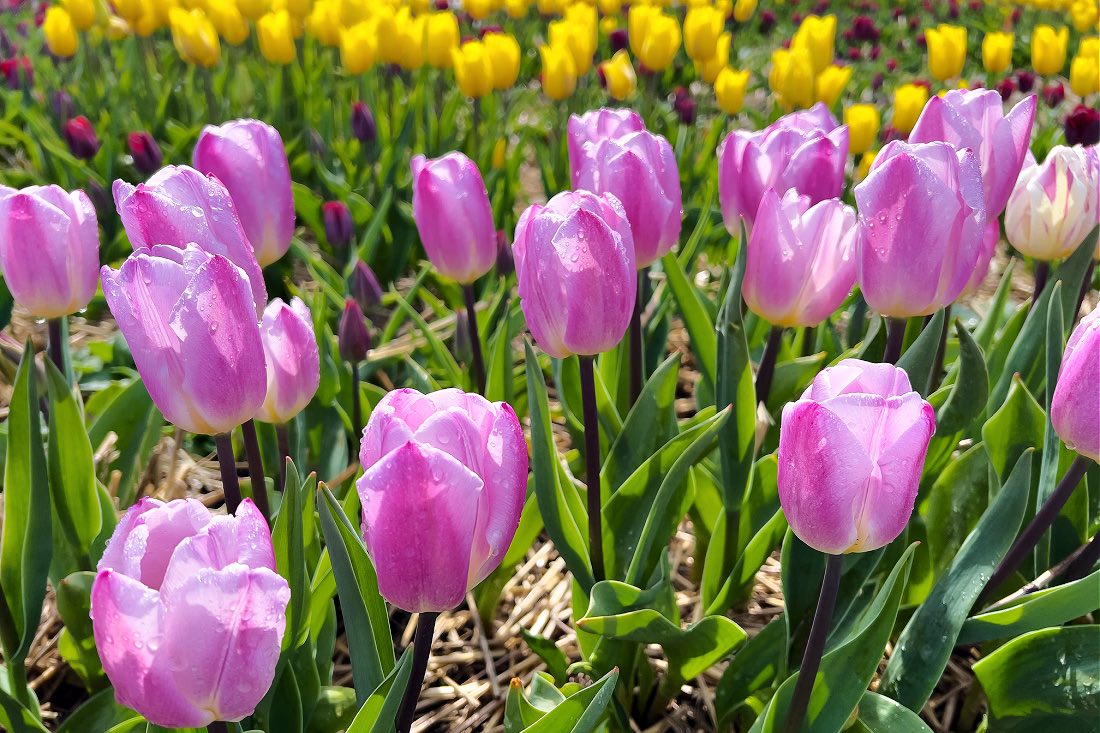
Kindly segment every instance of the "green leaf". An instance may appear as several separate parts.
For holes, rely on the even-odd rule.
[[[675,414],[673,409],[679,372],[680,359],[678,354],[674,354],[659,365],[647,381],[638,399],[631,408],[617,438],[612,445],[601,470],[601,482],[613,492],[619,489],[642,463],[651,457],[668,438],[670,432],[675,432]]]
[[[1013,382],[1007,398],[999,410],[982,427],[982,437],[993,468],[1002,482],[1006,479],[1008,472],[1028,448],[1040,449],[1046,417],[1044,412],[1018,377]]]
[[[782,511],[777,511],[767,523],[754,535],[716,596],[707,608],[706,614],[722,613],[731,607],[739,600],[743,600],[747,591],[751,588],[757,573],[766,560],[781,541],[788,527],[787,521]]]
[[[0,729],[14,733],[49,733],[33,713],[23,706],[4,689],[0,687]]]
[[[408,684],[412,669],[412,655],[410,649],[406,649],[394,667],[370,694],[347,729],[346,733],[392,733],[401,702]]]
[[[141,379],[135,378],[95,418],[88,430],[88,438],[93,449],[98,448],[111,432],[116,436],[115,449],[119,456],[108,465],[109,471],[118,470],[121,474],[119,482],[119,502],[122,507],[128,507],[133,498],[139,471],[151,453],[159,436],[164,421],[151,399]]]
[[[524,729],[524,733],[589,733],[595,730],[613,696],[618,678],[618,669],[614,669],[599,680],[568,697],[551,711],[531,725]]]
[[[292,649],[304,642],[308,631],[309,582],[306,564],[303,512],[309,505],[308,500],[314,493],[317,481],[316,474],[311,474],[303,483],[292,460],[286,459],[286,483],[282,501],[272,534],[277,569],[287,581],[291,591],[291,598],[286,611],[286,633],[283,640],[283,650]]]
[[[897,363],[898,367],[904,369],[908,375],[912,386],[923,398],[928,396],[933,376],[935,357],[944,326],[945,309],[937,311],[916,339],[899,359]]]
[[[1062,309],[1051,306],[1048,311],[1045,353],[1045,376],[1046,398],[1044,404],[1046,412],[1039,478],[1035,499],[1035,511],[1039,510],[1046,502],[1055,489],[1059,465],[1060,451],[1060,440],[1051,422],[1051,411],[1053,395],[1057,382],[1064,347]],[[1045,532],[1035,547],[1034,555],[1036,572],[1042,572],[1049,566],[1050,534]],[[1062,282],[1057,282],[1053,285],[1051,298],[1055,300],[1059,298]]]
[[[1010,476],[959,551],[948,570],[936,583],[929,596],[913,615],[900,636],[878,689],[915,712],[921,710],[933,691],[945,668],[964,622],[993,572],[1013,542],[1023,519],[1030,488],[1032,453],[1028,451],[1019,459]]]
[[[991,348],[1007,302],[1012,289],[1012,275],[1018,260],[1014,258],[1009,260],[1002,275],[1001,280],[987,311],[987,314],[975,331],[974,338],[979,347],[986,353]]]
[[[927,532],[928,552],[931,561],[933,576],[938,578],[946,569],[985,511],[991,494],[989,470],[990,464],[984,444],[979,443],[963,453],[949,464],[935,480],[918,510]]]
[[[396,302],[397,310],[402,312],[412,321],[426,341],[432,356],[432,362],[440,367],[445,373],[450,384],[459,385],[465,383],[465,377],[455,358],[420,314],[395,290],[390,290]]]
[[[916,713],[888,697],[869,691],[864,694],[859,706],[859,720],[870,733],[931,733],[931,729],[926,725]]]
[[[821,369],[824,363],[826,355],[824,351],[812,355],[793,358],[778,363],[775,368],[772,385],[767,400],[768,413],[777,414],[786,403],[797,399]]]
[[[989,712],[988,729],[991,733],[1032,733],[1053,726],[1062,731],[1093,731],[1100,711],[1100,656],[1096,652],[1096,643],[1100,635],[1100,625],[1080,625],[1039,630],[1014,639],[974,664],[973,670],[986,694]]]
[[[668,253],[662,259],[662,268],[687,330],[692,349],[698,358],[698,366],[704,378],[714,386],[717,382],[716,366],[717,362],[718,345],[714,322],[704,303],[702,294],[689,280],[682,266],[677,259],[675,253]]]
[[[982,413],[988,398],[989,388],[989,379],[984,356],[980,347],[963,325],[960,319],[955,319],[955,329],[959,344],[959,372],[947,400],[937,413],[936,420],[937,431],[943,434],[950,434],[963,430]]]
[[[716,688],[715,706],[720,725],[724,722],[747,697],[768,686],[779,677],[785,667],[786,645],[787,641],[785,623],[777,618],[768,623],[737,652],[723,674]]]
[[[957,643],[962,645],[974,644],[992,640],[1010,638],[1046,627],[1056,626],[1081,617],[1096,610],[1100,596],[1100,569],[1087,577],[1065,584],[1037,591],[1017,599],[1008,605],[976,615],[967,620],[960,631]]]
[[[81,571],[70,574],[59,581],[56,591],[56,602],[58,612],[64,625],[59,642],[59,651],[81,678],[90,690],[97,690],[107,684],[96,647],[90,613],[91,603],[90,596],[96,573],[89,571]]]
[[[567,680],[567,671],[569,663],[563,651],[551,640],[541,635],[533,633],[526,629],[521,627],[520,634],[529,647],[547,666],[547,670],[559,685],[564,684]]]
[[[115,692],[113,688],[107,688],[93,695],[69,715],[57,729],[57,733],[86,733],[90,731],[104,731],[137,717],[138,713],[117,703],[115,699]]]

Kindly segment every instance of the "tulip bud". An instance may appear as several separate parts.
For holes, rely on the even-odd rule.
[[[671,64],[681,46],[682,36],[679,23],[675,17],[663,13],[660,8],[653,6],[633,6],[628,16],[629,38],[632,50],[642,66],[649,71],[656,72],[664,71]]]
[[[775,13],[770,10],[766,10],[761,13],[759,27],[760,33],[766,36],[772,31],[777,21]],[[739,4],[742,0],[738,0]]]
[[[984,36],[982,44],[982,53],[983,65],[986,71],[991,74],[1000,74],[1009,68],[1011,64],[1014,39],[1014,35],[1010,33],[991,31]]]
[[[836,17],[832,15],[821,17],[817,15],[809,15],[801,22],[792,39],[791,50],[795,51],[801,49],[808,51],[812,64],[814,74],[819,73],[832,63],[834,57],[836,29]]]
[[[912,389],[905,371],[890,364],[874,364],[854,359],[846,359],[818,374],[799,400],[783,407],[778,455],[778,484],[781,507],[794,534],[808,545],[824,553],[835,554],[872,551],[893,541],[904,529],[911,516],[930,439],[935,431],[935,416],[931,405]]]
[[[267,390],[263,405],[254,418],[264,422],[279,424],[287,423],[309,403],[319,386],[319,351],[313,328],[311,313],[302,300],[295,296],[288,305],[276,297],[265,309],[260,328],[267,368]]]
[[[1016,84],[1012,77],[1006,77],[997,84],[996,89],[1000,95],[1002,100],[1006,102],[1010,99],[1017,89]]]
[[[609,42],[612,52],[615,53],[629,49],[629,38],[627,29],[623,28],[617,28],[609,34]]]
[[[63,126],[68,120],[72,118],[74,107],[72,98],[70,94],[63,90],[58,90],[51,95],[51,107],[59,126]]]
[[[251,715],[273,682],[286,625],[285,611],[291,594],[288,584],[276,571],[274,550],[267,524],[250,499],[243,500],[234,516],[214,515],[196,499],[180,499],[166,503],[143,497],[120,520],[99,562],[91,593],[91,614],[95,646],[119,703],[140,712],[152,725],[175,728],[203,728],[216,720],[236,721]]]
[[[908,135],[918,120],[929,98],[928,90],[926,86],[918,84],[904,84],[896,89],[894,97],[894,106],[892,118],[892,126],[904,135]]]
[[[284,9],[266,14],[257,21],[256,25],[261,53],[271,64],[286,65],[294,61],[296,52],[291,15]]]
[[[1036,76],[1034,73],[1024,70],[1020,70],[1016,75],[1019,91],[1026,94],[1031,91],[1034,86],[1036,80]]]
[[[22,56],[6,59],[0,61],[0,73],[3,77],[8,88],[15,91],[29,89],[33,86],[34,78],[33,68],[28,56]]]
[[[1054,108],[1058,107],[1065,100],[1065,91],[1064,87],[1061,83],[1057,83],[1046,86],[1042,92],[1044,100],[1049,107]]]
[[[94,158],[99,149],[100,144],[94,128],[88,119],[84,115],[79,115],[66,122],[63,126],[63,133],[71,153],[79,159],[88,160]]]
[[[1065,348],[1051,405],[1050,418],[1055,431],[1068,448],[1095,461],[1100,462],[1100,392],[1097,388],[1097,376],[1100,372],[1100,310],[1094,310],[1082,319],[1072,332]]]
[[[327,201],[322,206],[323,222],[327,241],[333,247],[341,250],[349,245],[354,237],[354,223],[347,205],[341,201]]]
[[[629,54],[625,51],[619,51],[614,54],[613,58],[609,61],[601,63],[597,69],[602,87],[607,89],[611,98],[619,101],[627,99],[633,94],[637,86],[637,77],[630,60]]]
[[[852,67],[845,66],[829,65],[817,75],[815,96],[816,100],[830,107],[835,106],[847,84],[850,80],[853,72]]]
[[[1092,146],[1100,142],[1100,112],[1093,108],[1079,103],[1067,116],[1064,125],[1064,131],[1066,142],[1070,145]]]
[[[488,576],[502,561],[517,529],[527,485],[528,453],[523,431],[513,409],[504,402],[490,403],[479,395],[448,389],[425,395],[411,389],[399,389],[386,394],[372,412],[363,433],[359,456],[365,472],[356,484],[362,505],[365,544],[377,571],[379,591],[391,604],[410,612],[445,611],[461,603],[467,591]]]
[[[750,19],[757,7],[758,0],[735,0],[733,10],[734,19],[739,23],[743,23]],[[775,21],[775,15],[769,10],[764,10],[761,15],[761,32],[767,33],[765,26],[769,21],[773,25]]]
[[[135,169],[146,175],[151,175],[161,167],[163,160],[163,155],[156,141],[147,131],[129,133],[127,140],[128,147]]]
[[[42,27],[43,35],[50,53],[59,58],[67,58],[73,56],[79,47],[79,38],[72,16],[60,5],[53,5],[47,8]]]
[[[879,113],[877,106],[872,104],[856,104],[844,109],[844,120],[849,129],[850,141],[849,152],[853,155],[859,155],[873,147],[877,142],[881,124]]]
[[[741,111],[743,106],[745,93],[749,79],[749,72],[745,70],[735,70],[726,66],[717,76],[714,83],[715,98],[719,108],[727,115],[734,115]]]
[[[345,305],[338,327],[338,345],[341,358],[351,363],[356,364],[365,360],[372,346],[372,340],[366,322],[364,314],[357,302],[351,298],[346,298]]]
[[[453,67],[453,61],[451,52],[459,47],[460,33],[459,25],[457,16],[448,12],[437,12],[426,15],[425,30],[426,59],[431,66],[442,69]]]
[[[928,48],[928,60],[930,73],[935,79],[943,81],[960,76],[965,63],[967,50],[967,31],[965,27],[941,24],[937,27],[928,29],[925,36]]]
[[[515,272],[515,264],[510,243],[508,241],[506,233],[502,230],[497,230],[497,250],[496,269],[498,276],[505,277]]]
[[[457,85],[464,95],[474,99],[478,99],[487,95],[493,90],[493,69],[491,60],[485,45],[482,41],[468,41],[458,48],[451,51]]]
[[[691,125],[695,122],[696,108],[696,104],[689,91],[683,87],[678,87],[674,95],[673,106],[682,125]]]
[[[586,149],[590,143],[594,147],[600,140],[620,137],[632,132],[644,130],[645,126],[640,116],[634,110],[626,108],[619,109],[601,108],[580,115],[572,114],[567,124],[568,144],[568,151],[573,188],[579,187],[579,178],[583,166],[587,165],[586,158]]]
[[[383,290],[375,274],[367,264],[361,261],[357,261],[350,278],[348,287],[350,296],[354,299],[364,313],[368,313],[382,303]]]
[[[514,36],[500,32],[492,32],[484,35],[482,42],[490,60],[492,84],[494,89],[503,90],[513,87],[517,80],[520,68],[521,50],[519,45]]]
[[[685,50],[689,58],[697,62],[704,62],[715,55],[719,37],[724,31],[725,19],[724,14],[720,9],[707,5],[696,5],[688,10],[683,25],[683,33]]]
[[[1076,95],[1083,98],[1100,91],[1100,46],[1100,42],[1090,51],[1090,55],[1079,54],[1071,61],[1070,82],[1071,88]]]
[[[539,47],[541,60],[541,85],[546,96],[555,101],[561,101],[572,95],[575,90],[577,81],[577,69],[572,54],[565,45],[546,44]]]
[[[1005,214],[1005,230],[1009,242],[1022,253],[1043,261],[1063,259],[1075,251],[1098,222],[1098,183],[1090,168],[1086,152],[1080,147],[1054,146],[1042,164],[1025,167],[1021,172],[1009,199]]]
[[[353,104],[351,119],[351,126],[353,134],[363,145],[370,145],[374,143],[377,137],[377,130],[374,118],[370,110],[363,102],[358,101]]]
[[[1049,25],[1041,24],[1032,29],[1031,42],[1032,67],[1037,74],[1043,76],[1053,76],[1060,73],[1065,64],[1068,44],[1068,28],[1062,26],[1056,30]]]

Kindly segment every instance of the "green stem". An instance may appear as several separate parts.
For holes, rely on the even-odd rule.
[[[802,727],[823,653],[838,593],[843,559],[841,555],[828,555],[828,559],[819,598],[795,688],[790,701],[784,730],[788,733],[798,733]]]

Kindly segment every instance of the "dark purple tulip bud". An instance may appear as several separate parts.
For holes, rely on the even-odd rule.
[[[369,312],[381,304],[383,293],[381,286],[375,274],[366,263],[358,261],[353,271],[349,283],[350,296],[355,300],[363,312]]]
[[[876,73],[872,80],[871,86],[873,91],[878,91],[882,86],[884,82],[884,74],[880,72]]]
[[[800,24],[805,16],[800,12],[796,12],[792,14],[792,21],[796,24]]]
[[[1043,97],[1048,106],[1055,108],[1059,106],[1065,99],[1065,91],[1064,87],[1061,83],[1057,83],[1046,86],[1043,91]]]
[[[93,179],[84,184],[84,190],[96,211],[99,221],[105,221],[110,217],[116,215],[112,194],[100,184]]]
[[[449,9],[449,4],[448,0],[436,0],[435,5],[435,9],[438,11],[445,11]]]
[[[330,245],[337,249],[342,249],[348,246],[354,236],[354,224],[349,210],[346,204],[341,201],[331,201],[323,203],[322,212],[326,238]]]
[[[693,124],[696,116],[696,104],[690,93],[684,87],[678,87],[674,95],[673,106],[682,124],[687,125]]]
[[[310,130],[308,147],[312,156],[318,159],[324,159],[328,153],[324,139],[317,130]]]
[[[871,49],[869,55],[872,60],[877,60],[880,56],[882,51],[881,46],[876,44]]]
[[[853,28],[846,28],[842,34],[842,38],[847,42],[851,43],[856,40],[856,36],[855,32]]]
[[[927,42],[925,33],[923,32],[918,33],[916,37],[916,41],[918,45],[922,48],[927,48]]]
[[[996,90],[1000,93],[1003,101],[1009,100],[1016,90],[1016,84],[1012,77],[1006,77],[997,84]]]
[[[819,2],[815,5],[813,9],[813,13],[818,15],[822,15],[826,14],[829,10],[830,4],[828,0],[819,0]]]
[[[63,126],[63,133],[72,154],[79,159],[88,160],[93,159],[99,149],[100,144],[93,126],[85,116],[79,115],[65,122]]]
[[[1011,23],[1014,25],[1018,23],[1021,17],[1022,12],[1019,6],[1013,8],[1010,18],[1011,18]]]
[[[627,49],[629,45],[628,31],[624,28],[617,28],[611,32],[609,38],[611,49],[613,53]]]
[[[497,274],[502,277],[506,277],[515,271],[514,257],[512,253],[512,249],[504,230],[497,230],[497,247],[496,266]]]
[[[765,10],[760,15],[759,29],[762,34],[769,34],[776,24],[777,19],[775,13],[769,10]]]
[[[955,20],[959,18],[960,14],[960,9],[957,0],[949,0],[948,7],[948,14],[951,19]]]
[[[972,12],[977,12],[981,11],[983,7],[983,3],[979,0],[971,0],[968,6]]]
[[[1033,89],[1036,79],[1036,75],[1032,72],[1025,70],[1018,71],[1016,76],[1018,87],[1021,93],[1028,93]]]
[[[15,90],[28,89],[33,86],[34,76],[33,69],[29,57],[22,56],[5,59],[0,62],[0,74],[2,74],[9,89]]]
[[[896,59],[892,58],[887,60],[886,65],[887,70],[891,72],[895,71],[897,69],[898,63]]]
[[[1100,111],[1083,104],[1078,104],[1072,112],[1067,115],[1064,126],[1065,139],[1069,145],[1080,145],[1085,146],[1096,145],[1100,140]]]
[[[904,15],[904,8],[900,7],[895,7],[892,12],[892,17],[896,20],[900,18]]]
[[[918,18],[914,17],[908,20],[908,26],[910,30],[917,30],[920,26],[920,22]]]
[[[363,312],[356,301],[350,297],[345,300],[345,305],[338,327],[338,339],[339,351],[341,358],[354,364],[365,360],[372,346],[372,341]]]
[[[877,42],[880,36],[880,32],[872,18],[865,15],[861,15],[856,17],[853,21],[851,29],[853,36],[860,41]]]
[[[149,175],[160,169],[163,161],[163,154],[154,138],[147,131],[131,132],[127,139],[128,149],[133,161],[134,168],[142,174]]]
[[[357,101],[353,105],[351,119],[351,125],[353,134],[359,141],[365,145],[370,145],[374,143],[377,137],[377,127],[373,116],[369,108],[362,102]]]
[[[67,121],[72,118],[74,109],[73,99],[69,93],[63,90],[57,90],[51,96],[51,107],[59,125],[63,125]]]
[[[862,57],[861,53],[860,48],[856,47],[850,47],[847,53],[848,59],[852,61],[859,61]]]
[[[3,28],[0,28],[0,55],[5,57],[14,55],[16,48]]]

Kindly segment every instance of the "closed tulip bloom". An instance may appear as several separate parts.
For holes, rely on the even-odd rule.
[[[378,52],[377,27],[375,22],[367,20],[341,31],[340,36],[341,63],[346,71],[351,74],[362,74],[371,68],[377,59]]]
[[[57,186],[34,186],[18,190],[0,185],[0,265],[6,285],[15,301],[37,318],[59,318],[83,309],[95,294],[98,284],[99,252],[99,235],[95,210],[89,198],[80,190],[69,193]]]
[[[1072,60],[1070,68],[1070,86],[1073,92],[1079,96],[1084,97],[1100,92],[1100,50],[1091,57],[1079,54]]]
[[[1022,170],[1009,199],[1004,220],[1006,234],[1010,243],[1022,253],[1042,261],[1063,259],[1073,253],[1098,222],[1098,184],[1095,175],[1090,175],[1089,161],[1085,149],[1078,147],[1055,146],[1041,164],[1026,167]]]
[[[943,81],[960,76],[965,63],[967,50],[967,31],[966,27],[941,24],[935,28],[929,28],[926,33],[929,69],[932,76],[938,80]]]
[[[206,252],[224,257],[241,269],[247,277],[253,296],[256,313],[261,313],[268,300],[262,273],[237,215],[233,200],[221,182],[186,166],[169,166],[157,172],[144,183],[135,186],[117,179],[113,186],[115,204],[133,249],[147,252],[157,245],[166,245],[182,249],[193,243]]]
[[[715,97],[719,108],[727,115],[734,115],[741,111],[744,102],[744,98],[750,76],[748,70],[737,70],[727,67],[720,72],[714,82]]]
[[[425,46],[427,53],[427,60],[430,65],[437,68],[449,68],[453,66],[452,50],[458,49],[460,40],[460,31],[457,17],[449,12],[435,12],[426,16],[424,29],[425,35]]]
[[[679,23],[674,17],[657,12],[644,24],[642,34],[635,54],[643,66],[650,71],[663,71],[671,64],[679,49],[682,39]],[[633,26],[631,26],[631,41],[633,46]],[[631,11],[631,21],[635,12]]]
[[[289,248],[294,231],[295,215],[288,160],[281,137],[274,127],[253,118],[227,122],[219,126],[206,126],[201,134],[193,152],[193,164],[199,171],[216,176],[230,192],[242,225],[261,267],[278,260]]]
[[[1038,25],[1033,29],[1031,39],[1031,47],[1032,67],[1037,74],[1044,76],[1050,76],[1059,74],[1064,66],[1066,60],[1068,41],[1068,29],[1063,26],[1056,30],[1048,25]]]
[[[463,9],[475,20],[485,20],[493,9],[491,0],[466,0],[463,4]]]
[[[340,201],[327,201],[322,206],[322,215],[326,238],[329,244],[336,248],[341,249],[347,246],[352,240],[354,236],[354,223],[347,205]]]
[[[854,190],[864,236],[860,248],[859,283],[867,303],[883,315],[897,318],[928,315],[954,301],[967,283],[978,261],[986,218],[978,156],[970,149],[959,150],[947,143],[908,144],[894,140],[878,153],[868,175]]]
[[[778,456],[778,484],[781,507],[794,534],[812,548],[828,554],[867,552],[885,546],[902,533],[911,516],[930,440],[935,431],[934,409],[912,389],[906,371],[889,364],[875,364],[847,358],[817,375],[800,399],[783,408]]]
[[[844,121],[849,130],[849,152],[853,155],[859,155],[870,149],[877,141],[881,123],[879,112],[876,105],[863,103],[850,106],[844,110]]]
[[[355,299],[346,297],[345,304],[338,326],[338,345],[341,358],[353,364],[357,364],[366,359],[372,346],[372,341],[364,313]]]
[[[377,128],[375,120],[369,107],[362,102],[357,101],[352,105],[351,126],[353,136],[358,140],[365,145],[373,144],[377,138]]]
[[[743,23],[751,18],[757,7],[758,0],[735,0],[733,10],[734,19],[739,23]]]
[[[577,78],[576,67],[571,53],[567,47],[544,44],[539,47],[541,60],[541,85],[546,96],[555,101],[561,101],[572,95],[576,88]]]
[[[1036,108],[1036,98],[1033,94],[1020,101],[1006,116],[1000,94],[992,90],[977,89],[973,90],[953,90],[929,100],[909,137],[909,141],[915,143],[938,141],[948,142],[959,148],[968,148],[978,153],[982,176],[987,218],[995,218],[1003,211],[1023,163],[1029,144]]]
[[[843,66],[829,65],[817,75],[815,87],[815,99],[831,108],[836,104],[852,76],[852,66]]]
[[[637,286],[634,246],[631,230],[621,203],[611,194],[598,195],[585,191],[559,193],[544,206],[536,204],[528,208],[518,220],[513,248],[521,305],[529,328],[539,346],[550,356],[562,359],[574,354],[588,356],[608,351],[621,341],[629,323],[634,306]]]
[[[259,421],[278,424],[286,423],[304,409],[315,393],[319,384],[319,352],[309,309],[300,298],[293,297],[289,305],[277,297],[265,309],[260,329],[267,369],[267,390],[263,404],[254,417]]]
[[[189,433],[224,434],[254,416],[263,403],[266,390],[266,367],[254,302],[246,273],[225,258],[190,244],[183,248],[161,245],[133,253],[117,271],[105,266],[100,270],[104,294],[152,400],[168,420]]]
[[[723,32],[725,23],[725,14],[718,8],[707,5],[699,5],[689,9],[684,21],[683,32],[685,51],[692,60],[698,62],[705,62],[714,56],[717,50],[718,41]]]
[[[221,0],[206,3],[206,8],[212,23],[221,37],[232,46],[240,45],[249,36],[249,25],[247,19],[243,16],[236,3],[231,0]]]
[[[135,709],[153,724],[170,728],[204,727],[216,720],[237,721],[252,714],[274,679],[286,623],[285,612],[291,593],[287,582],[276,571],[274,550],[267,524],[250,499],[244,499],[234,516],[214,515],[197,499],[179,499],[167,503],[144,497],[121,518],[99,562],[91,593],[91,615],[96,648],[119,704]]]
[[[83,160],[89,160],[95,157],[100,147],[100,143],[93,126],[86,116],[79,115],[63,123],[62,131],[71,153],[76,157]]]
[[[929,98],[928,88],[922,85],[907,83],[897,88],[894,95],[894,102],[891,121],[893,128],[903,135],[908,135],[912,130],[920,116]]]
[[[271,10],[272,4],[271,0],[236,0],[238,7],[244,16],[251,20],[256,21]]]
[[[630,60],[629,54],[623,49],[614,54],[611,60],[600,64],[599,69],[599,74],[602,82],[611,97],[618,101],[623,101],[633,94],[637,86],[637,77]]]
[[[501,33],[487,33],[482,41],[489,56],[492,73],[493,89],[504,90],[513,87],[518,79],[521,55],[521,48],[513,35]]]
[[[335,0],[316,0],[305,24],[306,29],[322,46],[335,47],[340,46],[342,41],[342,31],[346,28],[351,29],[355,24],[345,26],[341,21],[340,14],[341,4]]]
[[[291,23],[291,15],[285,10],[279,10],[265,15],[257,22],[257,28],[261,53],[269,61],[274,64],[285,65],[291,63],[295,59],[296,51]]]
[[[712,57],[704,61],[695,61],[696,75],[703,81],[710,84],[714,84],[722,70],[728,67],[730,50],[732,42],[732,35],[727,32],[721,34],[718,39],[716,49]]]
[[[383,296],[382,287],[372,269],[364,262],[358,261],[350,277],[348,286],[349,294],[356,302],[364,313],[369,312],[381,304]]]
[[[216,28],[202,10],[198,8],[188,11],[174,5],[169,12],[169,17],[173,41],[178,53],[185,62],[207,68],[214,66],[220,58],[220,44]]]
[[[994,74],[1004,73],[1011,65],[1014,40],[1014,34],[1010,33],[992,31],[985,34],[982,44],[982,56],[984,69],[989,73]]]
[[[483,42],[479,41],[470,41],[463,44],[459,49],[455,49],[452,53],[456,82],[463,95],[476,99],[488,95],[493,90],[493,70],[490,56]]]
[[[418,154],[411,161],[413,197],[413,212],[422,243],[430,261],[441,274],[463,284],[472,283],[491,269],[496,257],[496,236],[488,195],[480,172],[474,162],[460,152],[453,152],[432,160]]]
[[[96,23],[97,15],[96,5],[94,0],[61,0],[60,7],[64,8],[71,18],[77,30],[84,31],[88,30]]]
[[[812,55],[806,48],[788,49],[779,48],[774,51],[771,58],[772,63],[768,78],[770,88],[778,95],[785,109],[810,107],[815,101],[815,79]]]
[[[1097,376],[1100,372],[1100,310],[1092,310],[1073,330],[1065,348],[1051,405],[1050,419],[1055,431],[1069,449],[1100,463],[1100,390],[1097,386]]]
[[[571,172],[572,188],[578,188],[582,168],[589,164],[586,160],[586,143],[596,144],[602,140],[619,137],[645,129],[645,125],[638,113],[628,108],[600,108],[580,115],[572,114],[567,122],[568,152]]]
[[[550,22],[547,29],[550,45],[556,47],[568,50],[573,62],[576,74],[581,77],[591,68],[593,56],[595,52],[596,42],[589,28],[585,25],[565,19]]]
[[[814,74],[818,74],[833,62],[835,51],[836,15],[827,15],[823,17],[815,15],[809,15],[803,20],[793,36],[791,46],[791,50],[804,49],[809,52]]]
[[[448,389],[425,395],[410,388],[388,392],[373,410],[363,433],[359,456],[365,472],[356,484],[362,504],[364,541],[376,568],[381,595],[398,607],[411,612],[445,611],[460,604],[468,591],[498,567],[516,532],[527,487],[528,455],[522,428],[512,408],[504,402],[491,403],[477,394]]]
[[[73,56],[78,49],[79,41],[75,25],[70,15],[63,7],[55,5],[47,8],[42,27],[43,34],[49,51],[55,56],[65,58]]]
[[[597,193],[611,193],[621,204],[629,222],[633,241],[636,267],[647,267],[672,249],[679,240],[682,216],[682,197],[678,168],[672,148],[665,138],[643,130],[620,137],[604,139],[586,146],[586,154],[578,176],[578,188]]]
[[[163,162],[163,155],[156,141],[148,132],[140,131],[128,134],[127,144],[135,169],[146,175],[150,175],[159,170]]]

